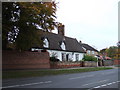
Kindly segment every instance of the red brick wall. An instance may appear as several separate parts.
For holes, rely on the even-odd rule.
[[[114,65],[120,65],[120,60],[114,60]]]
[[[51,68],[67,68],[80,67],[82,66],[82,63],[78,62],[51,62]]]
[[[2,68],[5,69],[35,69],[46,68],[50,68],[49,53],[47,52],[31,52],[27,51],[23,52],[11,51],[2,51]]]

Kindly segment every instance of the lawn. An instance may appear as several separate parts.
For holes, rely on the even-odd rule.
[[[70,69],[56,70],[21,70],[7,71],[2,71],[2,78],[5,79],[14,78],[18,78],[33,77],[38,77],[42,76],[55,75],[63,74],[78,73],[84,72],[97,71],[102,70],[113,69],[110,67],[94,67],[92,68],[88,68],[74,69]]]

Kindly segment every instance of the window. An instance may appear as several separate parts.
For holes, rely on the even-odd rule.
[[[76,61],[79,61],[79,54],[76,54]]]
[[[61,47],[62,50],[66,50],[66,48],[64,42],[62,42]]]
[[[90,50],[88,50],[87,53],[90,54]]]
[[[43,42],[43,44],[44,42],[43,47],[48,48],[49,47],[49,43],[46,37]]]
[[[95,54],[93,50],[92,53],[93,54]]]
[[[68,54],[68,61],[72,61],[73,59],[73,55],[72,54]]]
[[[66,61],[66,54],[64,53],[62,53],[62,61]]]

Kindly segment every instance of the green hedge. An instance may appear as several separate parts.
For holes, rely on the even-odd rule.
[[[96,58],[93,56],[85,55],[83,59],[83,61],[96,61],[97,63],[97,58]]]

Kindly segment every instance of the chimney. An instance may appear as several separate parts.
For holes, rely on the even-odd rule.
[[[80,39],[79,43],[81,44],[82,42]]]
[[[64,32],[64,27],[66,26],[62,25],[59,25],[58,28],[58,34],[65,36],[63,35],[65,35]]]

